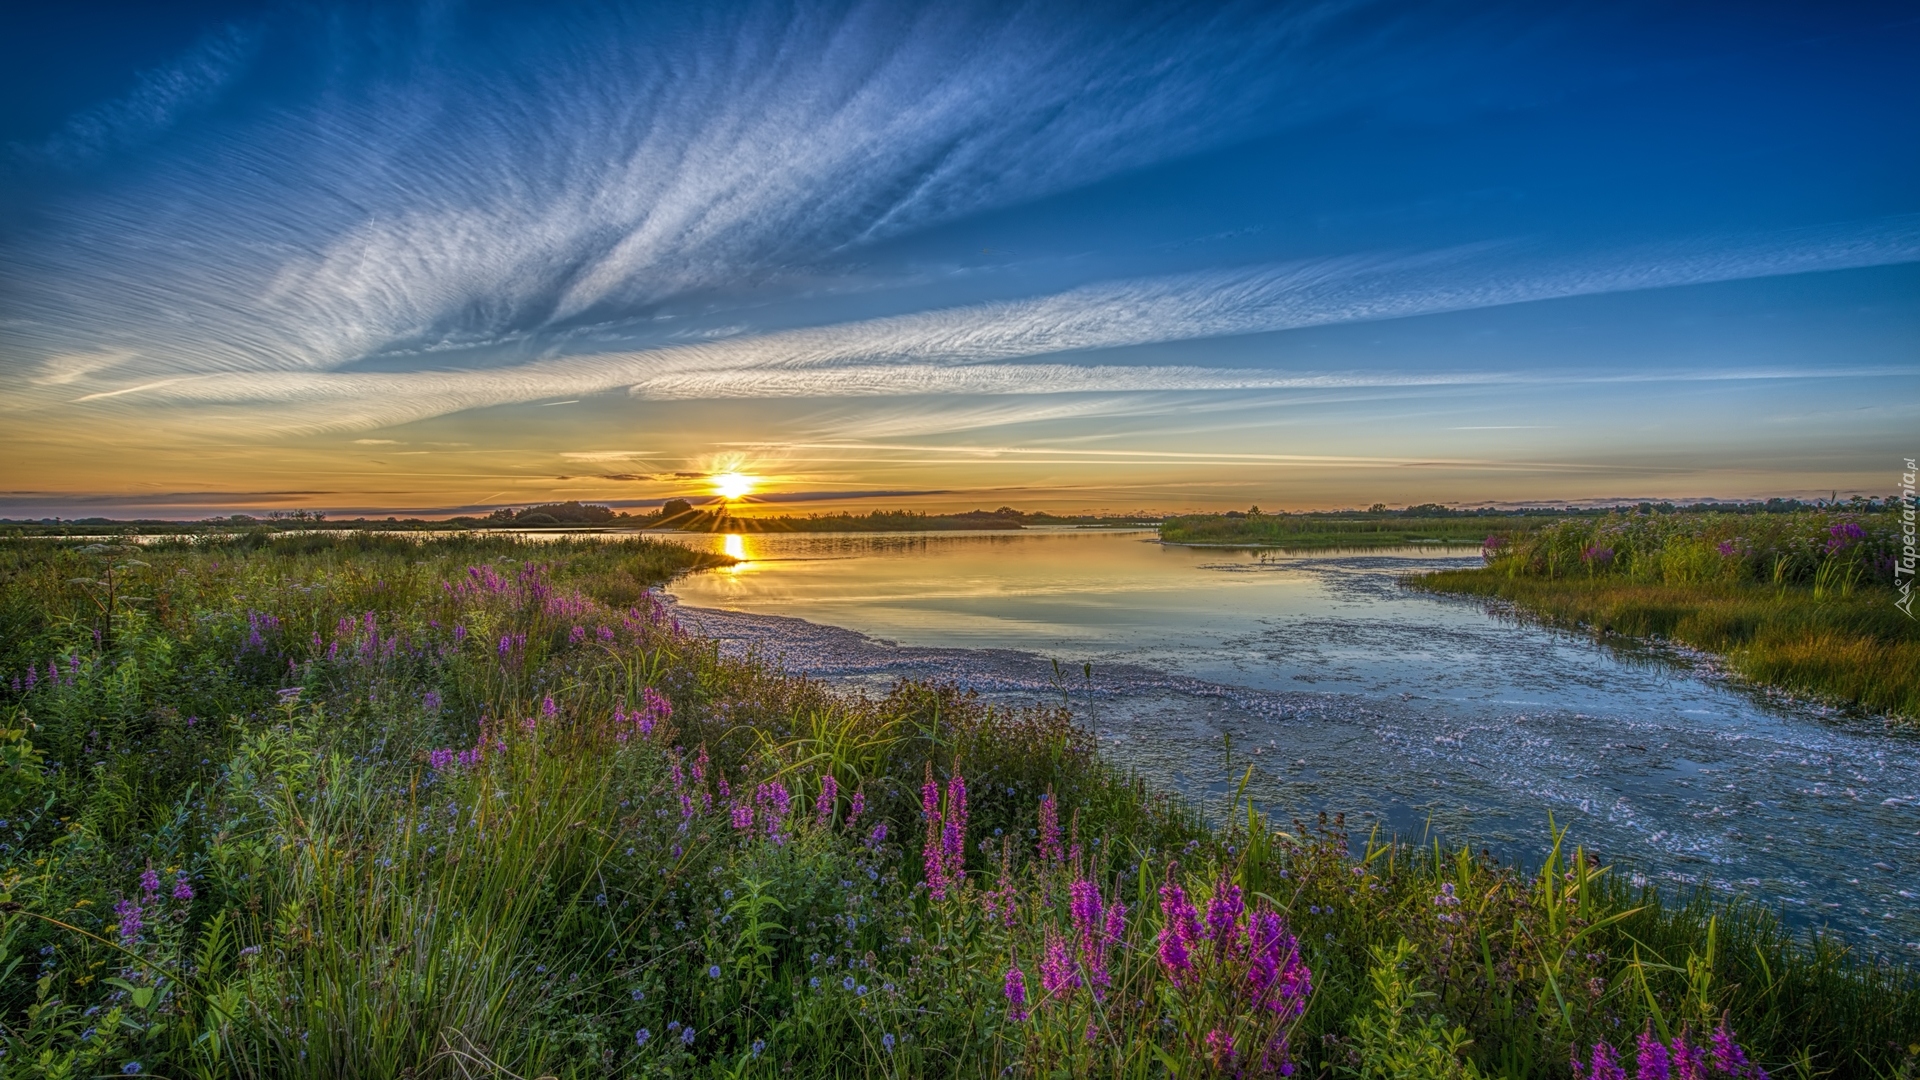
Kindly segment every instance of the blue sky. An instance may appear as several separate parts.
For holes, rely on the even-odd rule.
[[[0,516],[311,508],[433,511],[571,497],[633,504],[702,490],[701,474],[738,468],[776,494],[929,491],[920,503],[1114,510],[1888,492],[1920,426],[1920,12],[1894,5],[1394,4],[1203,5],[71,5],[28,14],[0,51],[0,452]]]

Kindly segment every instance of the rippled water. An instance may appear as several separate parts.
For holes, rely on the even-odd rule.
[[[1094,726],[1108,755],[1204,800],[1254,765],[1253,795],[1282,818],[1333,810],[1414,837],[1429,829],[1521,858],[1543,847],[1549,815],[1614,864],[1653,878],[1739,890],[1782,907],[1797,923],[1827,923],[1883,951],[1920,955],[1920,741],[1873,723],[1772,699],[1721,678],[1710,665],[1673,651],[1623,652],[1518,621],[1492,605],[1407,591],[1398,581],[1406,573],[1478,563],[1477,553],[1416,549],[1287,557],[1161,545],[1148,533],[1021,533],[674,538],[747,558],[744,565],[675,582],[683,618],[739,650],[756,649],[791,668],[849,685],[878,688],[903,675],[949,679],[1005,701],[1066,700]]]

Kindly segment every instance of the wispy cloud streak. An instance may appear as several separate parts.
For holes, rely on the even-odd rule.
[[[334,13],[328,26],[283,16],[275,56],[300,59],[295,36],[331,43],[304,59],[324,88],[199,133],[192,146],[160,154],[135,173],[46,208],[47,225],[0,250],[0,281],[14,310],[0,334],[12,355],[55,364],[61,356],[128,350],[137,379],[215,372],[328,370],[380,351],[516,342],[535,353],[585,325],[643,316],[670,299],[804,275],[849,246],[1068,187],[1324,112],[1341,98],[1317,72],[1364,61],[1386,32],[1348,33],[1349,0],[1287,5],[1227,5],[1206,16],[1171,6],[1094,18],[1070,5],[953,4],[915,8],[875,0],[848,4],[603,7],[505,18],[496,26],[434,10],[415,21]],[[54,149],[72,156],[126,143],[218,89],[247,51],[229,34],[145,80],[135,94],[77,117]]]
[[[1533,257],[1511,247],[1475,247],[1393,257],[1347,258],[1093,285],[1049,296],[637,352],[571,357],[477,371],[219,373],[116,388],[70,398],[84,403],[124,396],[182,405],[259,405],[261,423],[318,429],[375,427],[468,409],[621,390],[658,401],[738,397],[829,397],[1090,394],[1550,382],[1597,378],[1560,372],[1318,372],[1061,362],[1061,355],[1142,344],[1395,318],[1569,297],[1920,260],[1920,217],[1911,216],[1752,237],[1720,237],[1564,259]],[[1831,377],[1844,371],[1715,370],[1599,374],[1598,379]]]

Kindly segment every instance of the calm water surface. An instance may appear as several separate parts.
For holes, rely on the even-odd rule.
[[[1409,592],[1398,583],[1403,574],[1479,563],[1478,553],[1444,549],[1282,556],[1158,545],[1150,533],[1060,532],[670,537],[747,559],[734,569],[688,576],[673,584],[683,619],[731,646],[844,685],[879,689],[901,676],[945,678],[1010,702],[1067,701],[1097,730],[1106,754],[1202,799],[1217,798],[1251,764],[1255,797],[1283,818],[1330,810],[1413,837],[1429,829],[1522,858],[1542,848],[1549,815],[1614,864],[1651,878],[1745,892],[1781,907],[1799,924],[1831,924],[1878,950],[1920,957],[1920,741],[1822,710],[1773,700],[1721,678],[1710,665],[1676,653],[1623,653],[1575,636],[1523,624],[1480,602]]]

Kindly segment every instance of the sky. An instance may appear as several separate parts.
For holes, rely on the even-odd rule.
[[[623,3],[75,3],[14,13],[0,64],[0,517],[196,517],[237,511],[446,514],[574,498],[632,508],[711,492],[714,473],[746,473],[768,509],[1017,507],[1068,512],[1888,494],[1920,444],[1920,12],[1910,5],[1595,3]]]

